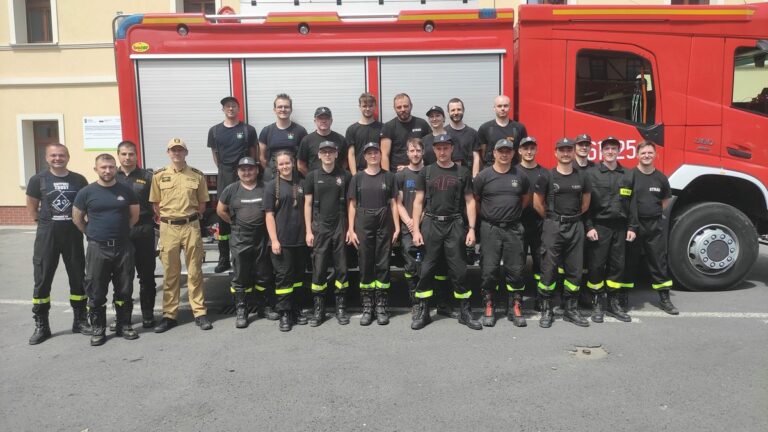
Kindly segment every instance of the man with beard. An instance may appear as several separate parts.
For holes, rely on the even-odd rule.
[[[105,344],[107,290],[111,280],[115,283],[113,296],[117,320],[116,334],[130,340],[138,338],[138,334],[132,327],[131,323],[134,270],[134,249],[129,237],[130,229],[139,219],[139,203],[137,195],[130,187],[116,181],[116,161],[111,154],[102,154],[96,157],[94,170],[98,176],[98,180],[79,191],[74,203],[73,220],[80,231],[86,234],[88,241],[85,278],[91,322],[93,329],[90,343],[93,347]]]
[[[506,139],[512,142],[516,150],[521,140],[528,135],[524,125],[509,118],[510,112],[510,97],[503,95],[495,97],[493,106],[495,118],[481,125],[478,131],[481,151],[484,157],[484,163],[486,167],[493,165],[493,145],[501,139]]]
[[[455,142],[454,154],[453,159],[469,169],[473,177],[482,169],[480,139],[477,131],[463,122],[464,113],[465,111],[463,101],[458,98],[452,98],[448,103],[447,108],[450,122],[445,128],[447,132]]]
[[[407,139],[415,137],[420,138],[426,136],[431,130],[429,124],[423,119],[411,116],[412,104],[410,97],[404,93],[399,93],[394,98],[394,108],[397,116],[382,127],[380,144],[382,156],[381,168],[387,170],[396,172],[401,170],[408,166],[407,147]]]
[[[368,142],[379,142],[383,124],[375,118],[376,103],[376,99],[372,94],[365,92],[359,98],[359,109],[361,113],[361,117],[359,121],[351,125],[347,128],[345,136],[348,146],[346,157],[348,161],[348,167],[353,176],[357,171],[365,169],[366,165],[363,148]],[[339,157],[344,156],[341,153]]]

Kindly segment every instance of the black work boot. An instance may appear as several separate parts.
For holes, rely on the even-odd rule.
[[[118,327],[118,320],[116,315],[115,318],[111,320],[108,326],[108,330],[111,332],[116,332]]]
[[[592,292],[592,311],[591,320],[596,323],[604,323],[604,312],[603,303],[604,291],[601,289]]]
[[[615,318],[620,321],[625,322],[631,322],[631,317],[623,311],[619,303],[619,290],[613,289],[608,289],[608,298],[606,311],[605,313],[610,316]]]
[[[313,311],[312,315],[308,319],[309,325],[312,327],[316,327],[321,325],[325,318],[325,314],[324,295],[321,293],[313,293]]]
[[[375,310],[377,322],[378,325],[385,325],[389,324],[389,317],[387,309],[388,297],[388,293],[386,289],[379,289],[375,291]]]
[[[483,290],[483,308],[482,325],[488,327],[494,327],[496,322],[495,312],[494,308],[493,297],[493,292],[489,290]]]
[[[236,291],[234,294],[235,300],[235,307],[236,315],[235,328],[247,328],[249,323],[248,322],[248,307],[246,297],[247,293],[243,292]]]
[[[298,325],[304,325],[308,324],[308,319],[303,313],[301,307],[294,305],[293,311],[292,314],[293,320],[293,324]]]
[[[527,323],[525,318],[522,312],[522,302],[523,304],[522,295],[520,292],[515,292],[510,295],[508,301],[508,309],[507,316],[508,320],[512,321],[514,326],[519,327],[526,327]]]
[[[46,340],[51,337],[51,332],[49,324],[48,311],[36,313],[33,317],[35,321],[35,329],[32,336],[30,337],[29,342],[30,345],[35,345],[40,343]]]
[[[230,250],[229,247],[229,240],[218,240],[219,257],[219,261],[214,270],[215,273],[221,273],[231,268],[231,265],[229,255]]]
[[[565,308],[563,316],[563,320],[570,322],[578,326],[583,327],[589,327],[589,322],[581,316],[578,307],[578,299],[579,293],[573,293],[565,297]]]
[[[417,284],[416,278],[408,278],[407,283],[412,317],[412,319],[416,312],[416,306],[418,301],[415,296]]]
[[[373,320],[373,290],[367,289],[361,289],[360,292],[362,308],[362,312],[360,322],[360,326],[367,326],[371,324]]]
[[[418,300],[414,308],[415,312],[412,318],[412,322],[411,327],[414,330],[419,330],[423,328],[431,322],[431,320],[428,302],[426,299],[418,299]]]
[[[280,319],[280,315],[271,305],[271,298],[269,294],[265,291],[260,293],[257,293],[255,298],[257,310],[259,314],[268,320],[272,321],[276,321]]]
[[[679,315],[679,310],[675,307],[671,301],[670,297],[670,293],[669,289],[662,289],[658,291],[660,300],[660,309],[669,314],[674,315]]]
[[[550,298],[542,297],[540,302],[541,308],[541,315],[540,319],[539,324],[541,328],[549,328],[552,326],[554,319],[554,314],[552,308],[552,299]]]
[[[90,308],[90,317],[92,329],[92,335],[90,341],[90,346],[99,346],[104,344],[106,340],[106,306]]]
[[[116,318],[117,322],[116,335],[122,337],[127,340],[133,340],[138,338],[139,336],[135,329],[133,329],[131,322],[132,306],[122,305],[124,306],[116,306]]]
[[[336,316],[337,320],[340,325],[346,325],[350,323],[350,319],[346,312],[346,306],[345,304],[346,296],[344,292],[340,292],[335,295],[336,305]]]
[[[279,311],[279,330],[282,332],[286,332],[291,331],[293,323],[293,319],[292,319],[290,311]]]
[[[564,313],[566,305],[565,294],[562,290],[559,294],[560,298],[560,302],[559,303],[556,301],[554,295],[551,299],[552,311],[554,316],[558,317],[562,317]]]
[[[629,311],[629,300],[628,296],[629,292],[629,289],[620,289],[618,295],[618,297],[619,305],[622,311],[626,313]]]
[[[72,333],[80,333],[86,335],[91,335],[92,331],[92,328],[88,322],[86,306],[84,304],[80,306],[73,307],[73,318]]]
[[[470,302],[469,299],[460,299],[460,308],[459,316],[458,320],[459,324],[465,325],[469,328],[475,330],[482,330],[483,326],[480,322],[474,319],[471,312]]]
[[[142,327],[146,329],[155,327],[154,311],[155,301],[155,296],[150,296],[144,295],[140,297],[140,305],[142,313]],[[156,292],[154,286],[150,292]]]

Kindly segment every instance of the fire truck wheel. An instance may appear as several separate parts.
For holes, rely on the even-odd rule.
[[[745,279],[758,257],[759,249],[757,233],[749,218],[737,208],[721,203],[700,203],[688,207],[674,217],[668,244],[668,258],[670,271],[678,284],[695,291],[724,290],[735,288]]]

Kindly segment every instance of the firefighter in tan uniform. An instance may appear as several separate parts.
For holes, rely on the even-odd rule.
[[[196,325],[205,331],[212,328],[204,303],[202,264],[204,254],[199,219],[209,198],[205,178],[202,172],[186,164],[188,150],[184,141],[178,138],[172,138],[167,145],[167,152],[172,163],[156,171],[150,194],[149,201],[153,203],[155,213],[160,219],[160,257],[164,269],[163,320],[153,329],[157,333],[162,333],[175,326],[179,303],[181,266],[180,253],[183,249],[188,273],[188,294]]]

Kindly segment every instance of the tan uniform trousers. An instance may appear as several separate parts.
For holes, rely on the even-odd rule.
[[[180,253],[184,251],[188,275],[187,282],[189,302],[195,317],[206,315],[207,311],[204,302],[202,263],[204,256],[204,251],[201,237],[199,221],[195,221],[182,225],[172,225],[168,223],[161,222],[159,248],[160,257],[164,270],[163,295],[163,318],[176,319],[179,305],[181,269]]]

